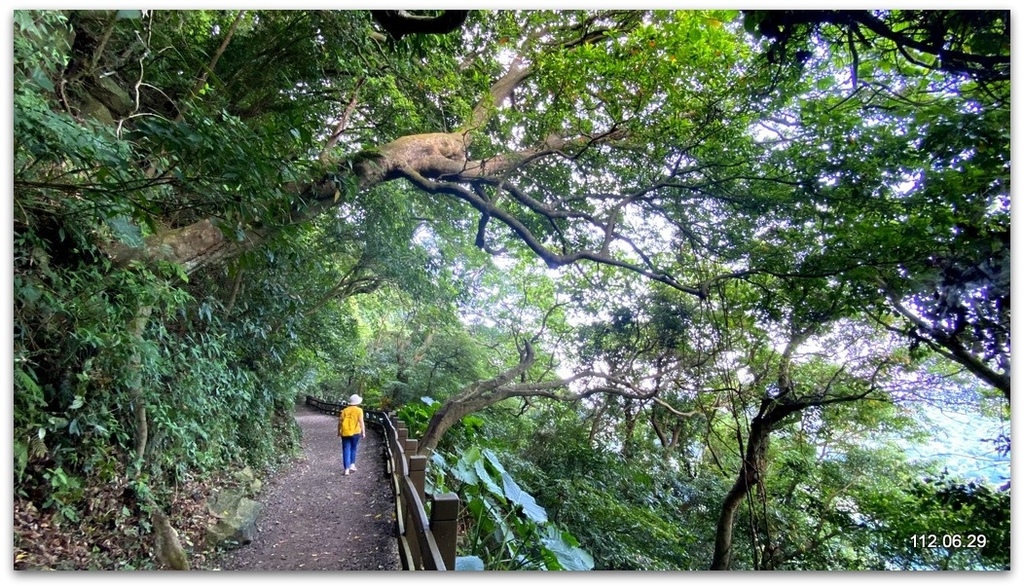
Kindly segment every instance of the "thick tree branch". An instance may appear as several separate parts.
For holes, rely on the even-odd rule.
[[[470,11],[466,10],[446,10],[437,15],[417,15],[405,10],[371,10],[370,12],[374,19],[393,39],[398,40],[405,36],[415,34],[440,35],[451,33],[463,25]]]
[[[341,136],[346,129],[352,114],[355,110],[358,103],[358,96],[360,89],[367,79],[363,76],[356,82],[347,105],[320,154],[320,161],[327,162],[330,151],[336,146]]]
[[[794,27],[802,25],[814,27],[829,24],[845,28],[849,32],[860,35],[859,27],[863,27],[879,37],[890,41],[904,56],[911,58],[906,50],[910,49],[938,57],[938,65],[934,66],[917,61],[919,65],[953,73],[966,73],[985,80],[1008,80],[1010,75],[1010,55],[972,53],[953,46],[947,29],[934,27],[927,31],[929,38],[925,40],[896,30],[870,11],[856,10],[784,10],[767,12],[759,24],[761,32],[770,38],[784,44],[794,33]],[[1009,47],[1009,30],[1007,25],[1006,32],[1006,47]],[[1009,11],[1004,20],[1009,24]],[[961,43],[965,50],[967,44]]]
[[[910,336],[925,344],[934,351],[965,368],[977,377],[1002,392],[1008,403],[1010,402],[1011,378],[1009,371],[1001,373],[993,369],[964,346],[960,340],[953,336],[949,336],[933,326],[904,305],[892,291],[887,290],[887,296],[891,308],[899,315],[912,324],[916,328],[911,332],[900,330],[902,334]]]
[[[225,51],[238,27],[244,18],[246,11],[241,9],[236,16],[220,45],[211,60],[193,86],[190,92],[191,97],[195,97],[205,85],[210,73],[214,71],[219,60]],[[178,119],[181,120],[183,114],[179,113]]]
[[[507,72],[491,86],[489,93],[475,105],[469,120],[457,132],[468,133],[482,127],[500,104],[511,97],[513,91],[531,75],[531,69],[525,65],[522,58],[517,58],[512,61]]]
[[[700,297],[704,295],[700,289],[686,286],[680,283],[669,274],[651,267],[644,267],[603,254],[599,251],[583,250],[564,254],[556,252],[547,247],[523,222],[510,213],[493,205],[469,190],[455,184],[434,182],[424,177],[415,170],[405,169],[398,171],[416,187],[428,193],[449,195],[468,203],[479,212],[500,221],[513,231],[520,240],[552,269],[569,265],[583,260],[628,270],[667,285],[679,291]]]
[[[585,370],[568,377],[545,381],[510,383],[521,376],[536,362],[532,345],[527,339],[519,364],[494,378],[468,386],[445,402],[441,409],[436,411],[418,445],[418,453],[425,455],[433,451],[446,431],[465,416],[494,405],[510,398],[541,397],[562,401],[574,401],[602,393],[637,399],[649,399],[655,396],[659,391],[643,391],[624,379],[592,370]],[[594,380],[600,381],[576,393],[567,394],[563,391],[574,384]]]

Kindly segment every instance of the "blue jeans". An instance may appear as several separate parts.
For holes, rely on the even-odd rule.
[[[360,440],[362,435],[360,434],[350,436],[342,436],[341,441],[343,465],[344,469],[348,469],[355,464],[358,446]]]

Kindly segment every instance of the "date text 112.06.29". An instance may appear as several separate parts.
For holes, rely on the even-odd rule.
[[[984,548],[987,543],[987,537],[983,534],[952,534],[930,533],[922,533],[911,536],[911,542],[914,548],[965,548],[969,549],[974,548]]]

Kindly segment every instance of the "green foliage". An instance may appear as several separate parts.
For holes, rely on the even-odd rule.
[[[761,25],[798,14],[769,11],[473,11],[459,35],[415,35],[383,43],[366,11],[18,11],[13,17],[13,452],[15,496],[70,524],[123,527],[139,545],[147,532],[138,502],[170,503],[183,484],[243,464],[270,470],[299,447],[291,409],[306,391],[337,401],[358,390],[370,404],[396,410],[418,437],[443,401],[518,362],[524,339],[534,341],[538,360],[514,385],[525,385],[577,370],[608,371],[625,396],[596,391],[568,404],[527,396],[463,418],[439,443],[434,485],[458,489],[471,523],[459,569],[699,569],[710,560],[722,498],[735,479],[753,416],[775,402],[819,400],[774,426],[761,480],[737,511],[734,567],[758,569],[998,569],[1008,563],[1008,496],[958,481],[925,482],[894,445],[920,436],[888,399],[925,394],[918,364],[937,349],[1006,395],[989,395],[994,414],[1009,413],[1009,93],[997,74],[945,75],[928,53],[906,51],[870,30],[848,37],[850,21],[808,22],[775,32]],[[526,157],[498,178],[431,177],[441,190],[427,195],[392,177],[363,190],[353,163],[385,155],[388,142],[409,134],[465,130],[471,159],[512,156],[559,138],[569,141],[555,156]],[[882,21],[948,33],[950,46],[1000,57],[1009,53],[1002,12],[885,11]],[[207,218],[245,253],[196,268],[155,261],[115,262],[124,251],[161,252],[152,241]],[[931,532],[984,533],[989,541],[979,552],[914,550],[906,539]],[[522,240],[526,230],[553,253],[615,256],[611,263],[545,268]],[[515,54],[532,69],[508,100],[493,105],[489,91]],[[464,207],[470,192],[516,221],[478,223],[485,206]],[[334,201],[310,202],[297,195],[311,182],[338,189]],[[806,337],[806,341],[783,370],[779,350]],[[901,334],[912,352],[896,350],[878,329]],[[478,126],[467,126],[478,103],[493,115]],[[124,491],[101,508],[96,488]],[[635,267],[685,286],[638,279]]]
[[[432,463],[442,476],[451,478],[452,485],[465,506],[471,527],[461,539],[462,558],[478,558],[486,570],[560,570],[581,571],[593,569],[593,560],[571,533],[548,521],[546,512],[528,492],[524,491],[504,467],[492,451],[469,446],[452,465],[435,453]],[[477,559],[463,559],[461,564],[466,569],[474,569]]]
[[[32,94],[39,92],[50,93],[55,91],[54,75],[66,60],[70,45],[68,41],[70,33],[67,26],[67,19],[62,13],[53,11],[14,10],[13,15],[14,32],[13,41],[13,48],[15,100],[30,100]]]
[[[297,445],[296,429],[289,418],[294,391],[289,380],[245,368],[244,344],[226,335],[222,322],[181,268],[166,263],[113,265],[101,247],[111,241],[134,247],[176,213],[180,219],[183,189],[207,190],[231,200],[234,195],[253,192],[255,184],[223,183],[231,175],[225,168],[245,169],[247,181],[277,184],[283,177],[276,165],[271,177],[253,163],[277,160],[272,143],[249,134],[229,117],[202,119],[192,126],[148,121],[123,135],[97,120],[76,117],[52,106],[56,83],[66,63],[68,46],[56,42],[39,48],[39,38],[63,40],[65,28],[61,13],[20,12],[16,15],[18,76],[15,95],[14,368],[14,450],[16,495],[57,513],[59,520],[87,522],[92,485],[121,485],[122,463],[134,464],[129,476],[147,482],[157,501],[164,501],[176,484],[243,462],[259,467],[270,467]],[[153,157],[155,180],[137,164],[148,152],[165,151],[184,157],[165,169]],[[144,455],[134,452],[142,433],[135,415],[145,415],[148,434]],[[181,181],[173,188],[158,177],[166,170]],[[230,217],[232,210],[211,201]],[[253,149],[224,149],[231,144]],[[135,508],[126,494],[126,508]]]
[[[412,402],[403,404],[397,411],[397,417],[404,422],[409,432],[409,438],[419,439],[425,431],[432,415],[440,408],[441,403],[429,397],[422,397],[419,402]]]
[[[709,547],[713,542],[714,516],[717,507],[716,498],[724,491],[720,482],[710,479],[695,479],[659,460],[657,451],[638,452],[635,458],[625,459],[620,453],[596,446],[588,441],[588,423],[574,415],[571,409],[551,407],[531,415],[539,426],[525,434],[514,453],[525,456],[519,475],[523,483],[535,488],[537,501],[545,506],[551,519],[569,530],[594,558],[594,570],[702,570],[710,556]]]
[[[895,487],[889,486],[889,492],[867,496],[862,504],[865,524],[876,536],[874,547],[886,558],[886,566],[892,569],[915,570],[1007,570],[1010,564],[1010,497],[1008,492],[1000,492],[984,484],[953,479],[943,473],[932,478],[918,479],[899,478]]]

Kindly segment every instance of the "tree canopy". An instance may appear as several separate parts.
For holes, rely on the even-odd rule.
[[[606,10],[20,10],[14,12],[13,266],[15,545],[34,566],[104,567],[103,555],[77,553],[64,562],[39,562],[26,529],[43,517],[57,525],[103,528],[137,539],[121,548],[141,552],[152,518],[175,509],[180,485],[200,488],[238,463],[273,471],[298,446],[291,411],[307,394],[333,401],[359,390],[370,406],[401,412],[432,461],[436,486],[463,493],[478,534],[461,546],[490,568],[717,569],[998,569],[1009,565],[1009,489],[958,478],[904,453],[906,443],[944,433],[920,429],[920,410],[957,405],[977,419],[1003,424],[989,451],[1002,459],[1009,453],[1010,359],[1010,107],[1008,10]],[[935,528],[986,535],[984,549],[923,552],[905,541]],[[469,469],[509,480],[503,495]]]

